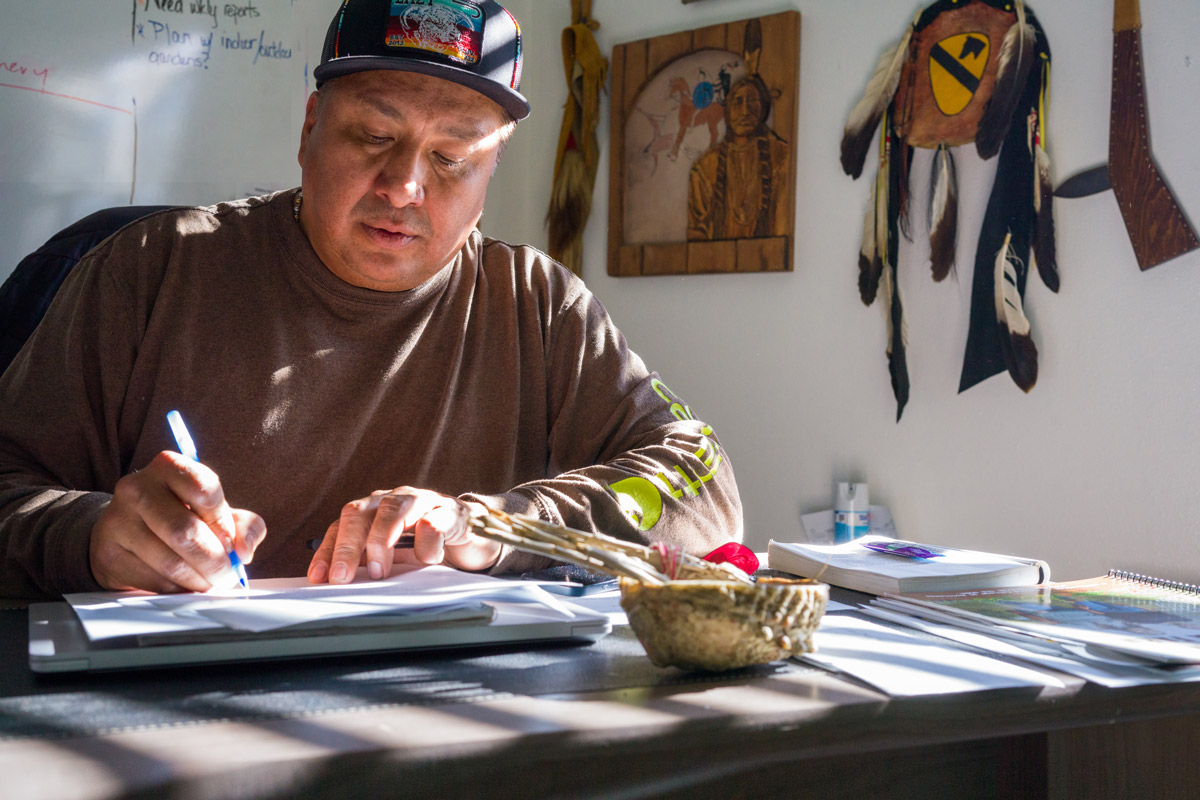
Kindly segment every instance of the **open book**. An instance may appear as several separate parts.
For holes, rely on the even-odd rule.
[[[823,581],[832,585],[873,594],[923,592],[1035,585],[1050,580],[1050,567],[1043,561],[892,539],[886,536],[868,535],[843,544],[819,545],[770,541],[768,548],[768,566],[773,569]]]

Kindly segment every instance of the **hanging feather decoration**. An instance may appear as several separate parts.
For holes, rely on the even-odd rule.
[[[869,306],[874,302],[886,261],[889,239],[888,220],[889,198],[889,183],[888,179],[889,161],[888,137],[885,132],[879,139],[879,167],[872,192],[873,201],[864,221],[863,249],[860,253],[859,291],[862,302]],[[866,252],[869,244],[870,252]]]
[[[948,145],[943,142],[938,148],[933,159],[928,217],[930,230],[930,255],[932,275],[935,281],[942,281],[954,266],[957,240],[957,179],[953,155]]]
[[[576,146],[572,135],[560,159],[551,192],[550,209],[547,214],[548,248],[553,257],[577,275],[581,275],[583,237],[582,233],[592,209],[591,177],[583,154]]]
[[[896,422],[900,420],[908,399],[910,387],[907,369],[906,349],[907,343],[907,331],[903,316],[895,265],[889,263],[885,268],[881,284],[881,293],[886,301],[885,312],[888,340],[887,352],[889,373],[894,396],[897,403]]]
[[[899,421],[909,398],[910,385],[907,370],[907,331],[900,296],[895,263],[884,263],[879,283],[879,293],[885,320],[887,343],[886,354],[893,393],[897,403],[896,421]]]
[[[877,246],[877,234],[878,178],[871,192],[870,205],[864,217],[862,240],[859,258],[859,289],[862,302],[868,306],[874,302],[879,284],[882,265]]]
[[[1058,292],[1060,284],[1056,261],[1056,244],[1052,209],[1053,189],[1050,160],[1044,147],[1045,125],[1044,110],[1049,67],[1048,61],[1043,55],[1043,77],[1039,99],[1039,111],[1030,119],[1030,143],[1034,155],[1035,167],[1033,204],[1035,216],[1033,242],[1033,257],[1042,280],[1051,291]]]
[[[866,92],[853,109],[841,141],[841,163],[847,175],[860,176],[875,134],[879,130],[879,171],[872,187],[860,243],[858,279],[861,300],[869,306],[878,296],[887,327],[887,360],[899,421],[909,397],[906,324],[898,284],[899,236],[909,237],[909,174],[914,146],[934,149],[927,201],[931,273],[938,282],[957,269],[958,179],[953,148],[974,141],[980,157],[1000,156],[974,254],[969,328],[959,392],[1005,370],[1023,391],[1029,392],[1038,378],[1037,350],[1023,306],[1027,276],[1035,262],[1046,285],[1057,290],[1050,165],[1045,146],[1045,97],[1050,59],[1048,41],[1034,13],[1020,0],[936,0],[916,15],[899,43],[876,62]]]
[[[907,333],[900,296],[897,270],[898,264],[898,220],[901,202],[900,184],[907,174],[907,165],[913,149],[894,139],[889,117],[885,112],[881,132],[880,179],[879,184],[882,189],[882,203],[877,197],[877,207],[881,212],[876,218],[883,220],[877,229],[877,239],[885,243],[881,247],[881,292],[884,300],[882,304],[887,324],[887,350],[889,374],[897,407],[896,421],[899,421],[908,400],[910,387],[907,369]],[[892,150],[898,144],[899,152]]]
[[[1034,201],[1035,215],[1033,249],[1033,256],[1040,276],[1047,287],[1054,292],[1059,291],[1060,281],[1056,263],[1056,245],[1052,210],[1053,190],[1049,157],[1039,143],[1035,148],[1035,196]]]
[[[562,51],[568,98],[564,108],[552,182],[550,202],[546,217],[549,254],[577,275],[582,274],[582,251],[584,230],[592,209],[592,196],[599,158],[599,146],[596,131],[599,122],[600,96],[605,84],[608,65],[592,33],[600,25],[590,17],[592,0],[572,0],[572,24],[562,31]]]
[[[1005,237],[1003,245],[996,256],[994,273],[996,318],[999,330],[1001,351],[1009,373],[1014,381],[1023,391],[1030,392],[1037,380],[1037,350],[1030,334],[1031,325],[1023,310],[1020,276],[1016,259],[1010,248],[1011,238],[1010,234]]]
[[[841,147],[841,162],[845,173],[856,179],[861,175],[866,156],[880,120],[896,93],[903,65],[908,55],[912,29],[910,25],[895,49],[885,52],[881,57],[862,97],[852,111],[844,131]]]
[[[975,140],[977,151],[981,158],[988,159],[996,155],[1011,125],[1014,113],[1026,86],[1028,75],[1033,63],[1036,40],[1036,30],[1027,22],[1024,4],[1021,0],[1015,0],[1016,20],[1006,33],[999,54],[995,84],[979,122],[977,135]]]

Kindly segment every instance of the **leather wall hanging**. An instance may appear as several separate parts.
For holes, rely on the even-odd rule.
[[[864,225],[859,262],[859,288],[862,301],[870,306],[878,296],[885,310],[888,364],[899,420],[910,393],[903,312],[896,274],[900,233],[912,240],[908,223],[910,171],[914,147],[935,149],[928,197],[932,278],[941,281],[954,269],[957,238],[957,184],[952,147],[973,143],[983,159],[1000,156],[976,251],[968,336],[959,392],[1005,370],[1026,393],[1037,381],[1037,351],[1022,303],[1031,255],[1045,284],[1054,292],[1059,288],[1053,229],[1050,166],[1045,147],[1045,112],[1050,63],[1049,44],[1034,14],[1019,0],[939,0],[918,13],[898,44],[882,56],[863,96],[852,112],[843,135],[840,160],[847,175],[860,177],[877,128],[879,164]]]

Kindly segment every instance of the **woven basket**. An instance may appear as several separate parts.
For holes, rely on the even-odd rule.
[[[674,666],[690,670],[724,670],[765,663],[814,650],[812,637],[828,603],[828,585],[811,581],[761,577],[755,584],[718,580],[675,580],[658,586],[622,577],[620,582],[621,602],[631,626],[653,664],[661,667]]]

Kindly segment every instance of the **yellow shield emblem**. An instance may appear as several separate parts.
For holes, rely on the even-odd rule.
[[[933,95],[940,111],[947,116],[957,115],[967,107],[979,86],[988,62],[990,43],[987,35],[977,32],[971,32],[954,35],[941,40],[931,48],[929,62],[929,73]]]

